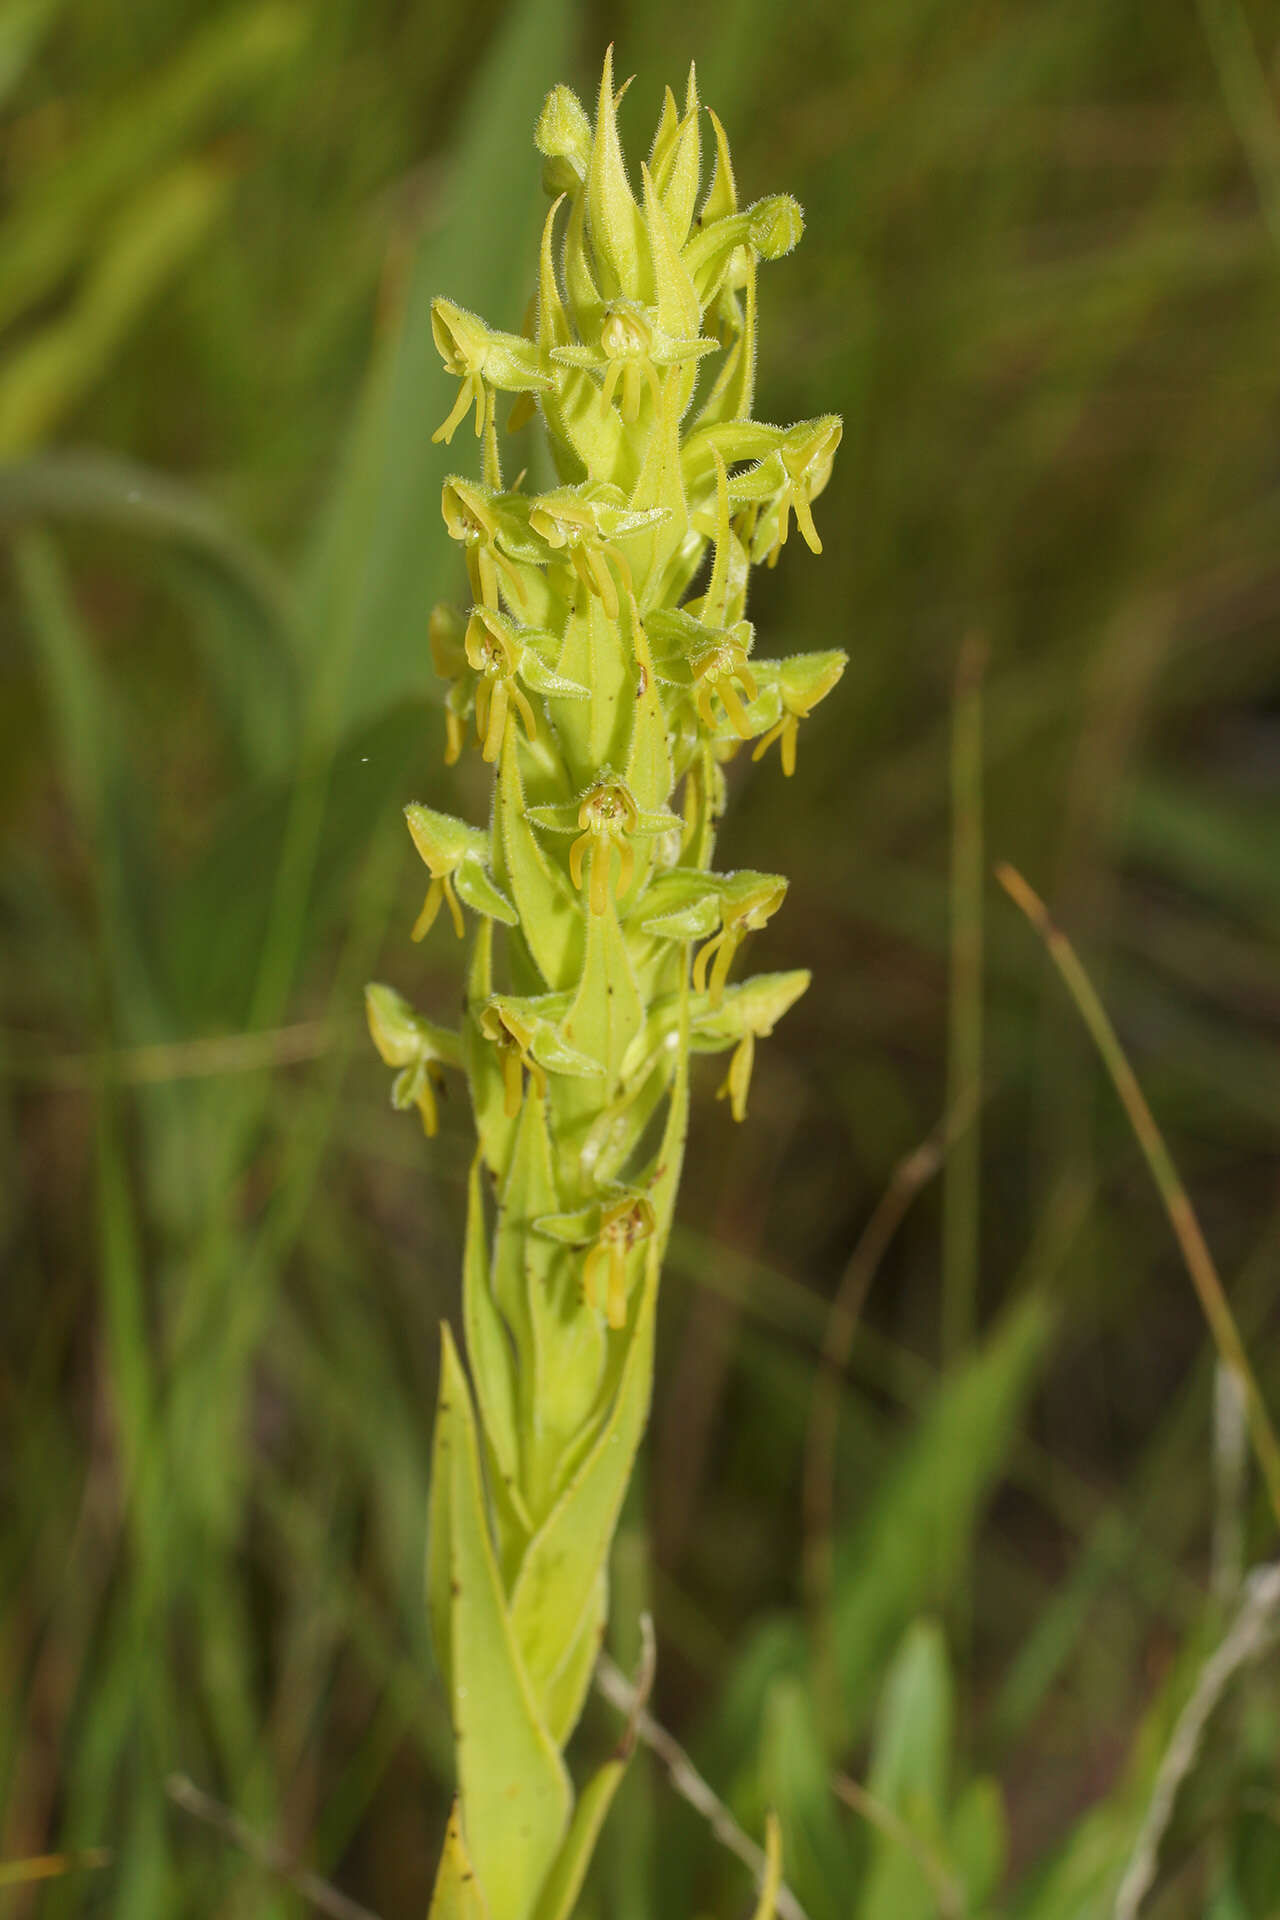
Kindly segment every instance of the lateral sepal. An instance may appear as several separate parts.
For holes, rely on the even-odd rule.
[[[392,1105],[398,1110],[418,1108],[426,1135],[433,1137],[438,1129],[437,1089],[443,1078],[443,1067],[459,1068],[462,1064],[460,1036],[430,1022],[391,986],[371,982],[365,989],[366,1016],[371,1036],[384,1064],[399,1069],[392,1086]]]

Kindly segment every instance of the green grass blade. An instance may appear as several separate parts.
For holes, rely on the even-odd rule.
[[[967,1550],[982,1501],[1006,1461],[1026,1395],[1043,1356],[1053,1319],[1041,1298],[1033,1294],[1010,1311],[966,1366],[940,1392],[865,1516],[838,1547],[832,1628],[847,1730],[860,1725],[893,1642],[916,1613],[945,1596],[953,1572]]]
[[[445,192],[445,215],[420,248],[394,334],[379,343],[374,367],[351,433],[343,474],[323,518],[303,575],[322,699],[320,725],[327,734],[348,730],[406,695],[420,695],[430,682],[425,645],[425,617],[435,599],[460,591],[460,573],[438,509],[441,483],[458,464],[457,450],[430,444],[430,426],[446,412],[453,396],[430,332],[430,300],[445,287],[465,306],[512,328],[520,324],[533,273],[542,197],[527,158],[530,136],[543,98],[566,64],[571,10],[567,0],[527,0],[509,11],[470,93]]]
[[[138,318],[164,284],[199,247],[227,201],[228,181],[223,169],[202,161],[175,169],[132,203],[111,233],[69,314],[43,329],[10,359],[0,375],[0,456],[11,458],[24,453],[51,433],[103,371]]]
[[[0,263],[0,328],[48,294],[72,266],[108,207],[153,178],[159,168],[247,83],[282,64],[296,49],[305,26],[305,13],[281,0],[219,16],[191,40],[181,54],[110,110],[8,218]]]

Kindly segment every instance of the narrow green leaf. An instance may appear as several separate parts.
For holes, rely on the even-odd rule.
[[[946,1649],[940,1628],[934,1622],[922,1621],[910,1627],[886,1676],[878,1714],[868,1786],[884,1804],[904,1811],[914,1802],[926,1803],[938,1810],[945,1804],[953,1727],[952,1685]]]
[[[452,1492],[451,1456],[456,1444],[456,1423],[449,1403],[445,1372],[442,1364],[433,1434],[427,1532],[426,1583],[429,1621],[436,1661],[447,1690],[452,1694],[452,1523],[451,1514]]]
[[[165,1008],[145,934],[141,898],[145,890],[144,842],[127,830],[133,825],[112,692],[101,672],[92,638],[86,630],[56,544],[44,533],[28,530],[15,541],[15,573],[52,724],[58,766],[80,830],[92,854],[98,924],[112,996],[111,1018],[118,1040],[143,1043],[165,1035]]]
[[[431,444],[429,422],[445,417],[455,386],[442,371],[430,324],[431,300],[446,288],[459,304],[498,324],[520,324],[533,259],[528,239],[542,221],[541,189],[525,155],[545,96],[567,60],[571,14],[570,0],[524,0],[506,10],[466,103],[439,224],[433,223],[416,261],[400,325],[388,333],[351,430],[349,455],[306,569],[305,601],[323,680],[321,725],[333,735],[428,685],[423,638],[425,611],[461,570],[438,510],[439,489],[457,460],[447,446]]]
[[[538,1713],[502,1593],[487,1520],[470,1393],[447,1325],[443,1331],[441,1405],[449,1409],[452,1429],[449,1464],[452,1589],[452,1703],[457,1740],[464,1837],[493,1920],[525,1920],[560,1847],[568,1821],[572,1794],[563,1762]]]
[[[669,151],[659,159],[656,141],[653,162],[655,184],[661,194],[676,248],[684,246],[691,227],[701,174],[700,129],[700,113],[692,69],[690,79],[690,95],[683,118]]]
[[[544,1100],[527,1088],[516,1121],[500,1203],[494,1246],[492,1290],[495,1303],[515,1337],[518,1355],[517,1374],[521,1399],[520,1431],[528,1438],[537,1432],[542,1419],[541,1347],[538,1324],[545,1305],[545,1282],[554,1253],[550,1244],[532,1231],[532,1221],[555,1208],[557,1192],[553,1177]]]
[[[759,1776],[749,1812],[754,1826],[767,1807],[774,1810],[780,1823],[787,1880],[812,1920],[845,1920],[849,1912],[847,1891],[853,1879],[854,1854],[846,1823],[831,1790],[830,1761],[824,1749],[810,1688],[799,1676],[783,1673],[768,1688],[758,1740],[758,1766],[748,1765],[743,1771]]]
[[[590,1780],[578,1801],[568,1834],[535,1910],[534,1920],[571,1920],[602,1825],[626,1772],[629,1757],[614,1757],[605,1763]]]
[[[485,1433],[509,1498],[520,1511],[518,1487],[520,1469],[514,1365],[510,1337],[490,1290],[488,1240],[486,1235],[480,1154],[474,1157],[469,1178],[462,1293],[466,1344]]]
[[[154,183],[128,207],[106,239],[76,303],[66,317],[45,327],[9,358],[0,376],[0,455],[11,457],[23,453],[48,434],[100,375],[144,307],[201,242],[226,202],[229,180],[220,168],[202,161],[177,168]]]
[[[947,1870],[941,1856],[953,1726],[952,1687],[946,1651],[940,1630],[928,1621],[911,1627],[889,1670],[879,1708],[868,1787],[875,1799],[899,1818],[909,1833],[875,1830],[871,1863],[859,1909],[859,1920],[932,1920],[937,1908],[937,1874]],[[938,1863],[932,1881],[921,1860],[920,1848]],[[912,1847],[908,1834],[918,1836],[919,1848]]]
[[[949,1855],[966,1893],[970,1913],[983,1914],[996,1894],[1005,1873],[1008,1853],[1008,1823],[1003,1794],[997,1781],[986,1777],[973,1780],[956,1801],[949,1828]]]
[[[65,160],[43,174],[40,191],[29,195],[6,218],[5,244],[0,256],[0,328],[51,292],[87,242],[96,240],[98,225],[107,209],[156,178],[166,162],[221,106],[259,76],[281,66],[297,49],[308,22],[305,9],[273,0],[268,4],[222,12],[187,38],[179,55],[152,75],[146,75],[68,151]]]
[[[67,0],[8,0],[8,5],[0,16],[0,104],[4,103],[23,78],[43,38],[47,35]]]
[[[682,546],[688,531],[689,520],[680,448],[679,427],[695,375],[695,365],[666,367],[661,380],[661,403],[632,496],[635,504],[665,508],[666,518],[651,531],[637,536],[632,545],[632,562],[638,601],[643,616],[659,593],[665,567]]]
[[[1044,1300],[1032,1294],[1008,1312],[970,1362],[940,1392],[903,1457],[878,1492],[865,1516],[837,1547],[837,1597],[832,1625],[842,1683],[841,1700],[850,1734],[861,1724],[894,1640],[923,1608],[945,1596],[953,1571],[967,1549],[981,1504],[1006,1458],[1024,1399],[1044,1352],[1053,1319]]]

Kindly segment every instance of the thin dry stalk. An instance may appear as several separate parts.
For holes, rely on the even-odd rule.
[[[939,1920],[964,1920],[966,1905],[963,1889],[933,1849],[901,1817],[895,1810],[850,1777],[837,1773],[831,1776],[832,1790],[838,1798],[888,1838],[909,1852],[930,1884],[936,1900]]]
[[[1237,1672],[1272,1646],[1280,1634],[1280,1565],[1256,1569],[1246,1581],[1241,1602],[1229,1630],[1201,1671],[1195,1687],[1176,1724],[1158,1770],[1148,1807],[1117,1896],[1113,1920],[1135,1920],[1156,1876],[1160,1845],[1168,1826],[1181,1785],[1195,1764],[1211,1716]]]
[[[332,1051],[337,1035],[332,1024],[323,1020],[309,1020],[262,1032],[240,1032],[181,1041],[148,1043],[136,1047],[65,1053],[29,1052],[29,1037],[9,1031],[0,1036],[12,1051],[0,1066],[2,1076],[64,1086],[95,1086],[105,1079],[132,1085],[147,1085],[252,1072],[308,1061]]]
[[[1041,899],[1017,870],[1004,862],[996,867],[997,879],[1043,940],[1106,1066],[1154,1179],[1222,1361],[1239,1382],[1254,1448],[1276,1516],[1280,1521],[1280,1445],[1239,1334],[1226,1294],[1184,1185],[1122,1045],[1107,1014],[1070,942],[1055,924]]]
[[[882,1196],[848,1259],[827,1317],[810,1406],[803,1471],[804,1581],[817,1652],[818,1698],[835,1699],[834,1689],[822,1683],[823,1669],[830,1681],[831,1654],[826,1623],[830,1621],[834,1579],[832,1535],[835,1459],[842,1386],[863,1306],[882,1260],[917,1194],[940,1170],[949,1148],[971,1123],[976,1106],[976,1087],[966,1102],[944,1119],[932,1133],[898,1163]]]
[[[599,1656],[595,1674],[596,1688],[606,1701],[627,1718],[629,1733],[652,1751],[665,1770],[673,1790],[703,1818],[717,1840],[749,1869],[759,1888],[765,1888],[771,1868],[766,1853],[745,1833],[676,1740],[646,1709],[642,1695],[607,1655]],[[778,1883],[775,1908],[779,1920],[809,1920],[805,1910],[785,1882]]]
[[[283,1847],[257,1833],[242,1817],[204,1792],[184,1775],[173,1774],[166,1781],[166,1794],[177,1807],[209,1826],[270,1875],[285,1882],[318,1911],[330,1916],[330,1920],[380,1920],[376,1913],[352,1899],[313,1872],[299,1865]]]
[[[95,1848],[76,1852],[38,1855],[16,1860],[0,1862],[0,1891],[63,1877],[76,1872],[99,1870],[112,1864],[113,1855],[110,1849]]]
[[[980,1128],[975,1119],[983,1066],[983,682],[987,650],[981,634],[969,633],[961,647],[955,673],[951,762],[951,927],[947,1094],[948,1111],[974,1110],[975,1122],[958,1136],[947,1159],[943,1188],[942,1271],[942,1351],[948,1367],[958,1363],[972,1344],[976,1325],[980,1243]]]

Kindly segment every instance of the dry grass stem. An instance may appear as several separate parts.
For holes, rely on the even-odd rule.
[[[836,1796],[874,1827],[911,1854],[928,1880],[936,1898],[939,1920],[964,1920],[966,1905],[963,1890],[938,1856],[895,1810],[850,1777],[837,1773],[832,1776],[832,1789]]]
[[[693,1764],[684,1749],[642,1704],[638,1690],[607,1655],[600,1655],[595,1672],[596,1689],[609,1704],[627,1717],[629,1731],[654,1754],[665,1770],[673,1790],[704,1819],[716,1839],[748,1868],[759,1887],[765,1886],[769,1865],[766,1853],[744,1831]],[[777,1889],[776,1912],[780,1920],[809,1920],[806,1911],[784,1881]]]
[[[166,1781],[166,1793],[174,1805],[212,1828],[266,1872],[288,1884],[317,1910],[336,1920],[380,1920],[377,1915],[295,1861],[285,1849],[256,1832],[242,1817],[204,1792],[185,1776],[173,1773]]]
[[[1156,1876],[1160,1844],[1170,1821],[1179,1789],[1195,1763],[1210,1718],[1236,1673],[1272,1646],[1280,1634],[1280,1566],[1274,1565],[1255,1570],[1246,1582],[1241,1602],[1230,1628],[1201,1671],[1195,1687],[1176,1724],[1158,1770],[1149,1804],[1117,1896],[1113,1920],[1135,1920]]]
[[[1241,1339],[1226,1294],[1187,1193],[1131,1065],[1108,1016],[1070,942],[1053,921],[1043,901],[1014,867],[1002,862],[996,868],[996,878],[1042,938],[1106,1066],[1152,1174],[1222,1360],[1238,1379],[1245,1403],[1250,1433],[1276,1516],[1280,1521],[1280,1446]]]

